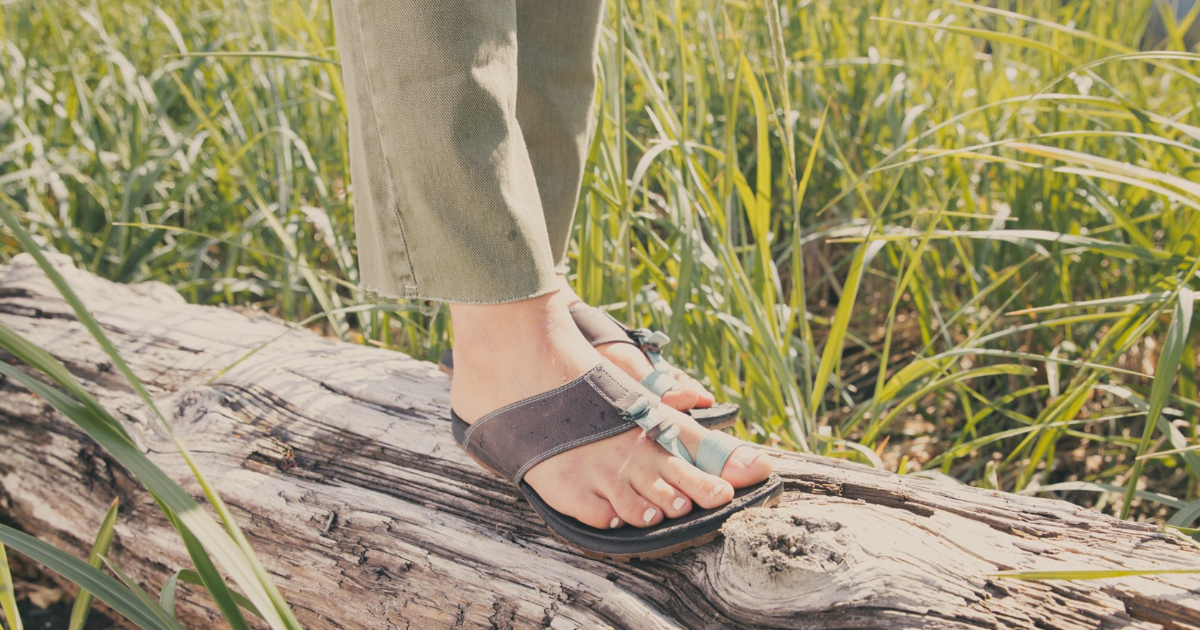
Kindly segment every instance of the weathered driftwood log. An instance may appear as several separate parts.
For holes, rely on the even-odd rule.
[[[717,542],[659,561],[618,564],[589,560],[559,545],[512,489],[480,469],[453,445],[446,420],[449,382],[431,365],[394,352],[325,339],[257,312],[190,305],[162,284],[116,285],[55,261],[160,403],[232,507],[302,621],[312,628],[573,627],[671,628],[766,627],[807,628],[1200,628],[1200,580],[1184,574],[1093,581],[1034,583],[988,577],[996,571],[1200,567],[1200,553],[1190,542],[1147,525],[1122,522],[1068,504],[889,474],[837,461],[780,453],[777,463],[789,486],[781,508],[746,512],[730,522]],[[140,485],[75,427],[16,383],[0,383],[0,519],[82,556],[111,498],[119,496],[124,507],[117,529],[114,560],[154,590],[175,569],[189,565],[183,550]],[[0,321],[57,356],[118,416],[157,462],[181,481],[189,476],[161,431],[30,258],[19,255],[0,276]],[[179,610],[192,627],[209,627],[214,618],[203,597],[192,591]],[[266,341],[270,344],[209,383],[210,378]]]

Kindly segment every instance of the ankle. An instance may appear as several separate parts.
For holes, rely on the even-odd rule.
[[[517,302],[493,305],[451,305],[451,315],[455,333],[454,377],[451,389],[451,402],[457,413],[467,422],[497,408],[551,390],[585,373],[600,361],[600,357],[585,340],[556,294]]]
[[[491,305],[451,305],[451,314],[454,333],[456,379],[463,368],[475,373],[493,372],[506,366],[518,366],[521,371],[539,370],[539,363],[561,364],[574,362],[561,360],[566,356],[579,355],[581,351],[590,350],[566,308],[562,291],[523,301]]]
[[[467,347],[489,346],[506,341],[515,336],[525,337],[545,332],[551,327],[556,309],[556,292],[525,300],[498,304],[451,304],[450,309],[456,346]]]

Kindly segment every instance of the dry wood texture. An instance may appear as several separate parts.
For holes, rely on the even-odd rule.
[[[1126,523],[1064,503],[899,476],[813,456],[778,454],[777,465],[789,487],[781,508],[747,511],[730,522],[717,542],[661,561],[614,564],[587,559],[559,545],[514,491],[474,465],[452,443],[447,422],[448,382],[432,365],[394,352],[330,340],[256,312],[190,305],[164,284],[116,285],[54,259],[159,401],[245,527],[251,540],[306,625],[312,628],[703,628],[736,627],[827,628],[1200,628],[1200,579],[1185,574],[1097,581],[1036,583],[990,578],[994,571],[1200,567],[1200,553],[1191,542],[1144,524]],[[113,555],[126,570],[155,590],[171,571],[188,565],[184,551],[138,483],[49,406],[11,382],[0,383],[0,519],[82,556],[111,498],[124,502]],[[0,274],[0,321],[56,355],[117,415],[156,462],[181,481],[189,477],[159,428],[30,258],[22,254]],[[179,608],[191,627],[208,627],[214,616],[194,591]],[[212,377],[265,342],[272,342],[211,381]]]

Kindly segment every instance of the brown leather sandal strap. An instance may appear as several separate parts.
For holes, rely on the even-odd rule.
[[[638,345],[631,337],[627,328],[602,309],[585,304],[578,304],[570,308],[570,313],[579,329],[591,345],[597,346],[609,343],[628,343],[632,345]]]
[[[646,400],[630,378],[605,361],[578,378],[554,390],[513,404],[488,414],[466,428],[460,441],[464,448],[483,463],[517,483],[531,467],[554,455],[637,427],[634,417]]]
[[[670,340],[664,333],[643,329],[634,330],[627,327],[602,309],[581,303],[571,307],[570,312],[574,320],[586,339],[594,346],[610,343],[628,343],[640,349],[654,367],[654,371],[641,380],[641,384],[657,396],[661,397],[667,392],[680,386],[680,382],[672,376],[669,367],[661,358],[661,350]]]

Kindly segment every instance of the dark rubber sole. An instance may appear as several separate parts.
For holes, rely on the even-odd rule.
[[[750,507],[771,507],[778,504],[782,497],[783,486],[780,477],[774,475],[754,486],[737,490],[731,502],[717,508],[709,509],[696,508],[682,517],[665,520],[654,527],[640,528],[629,526],[612,529],[596,529],[550,508],[531,487],[522,482],[519,489],[534,508],[556,538],[593,558],[624,562],[636,559],[649,560],[667,557],[682,550],[707,544],[719,536],[721,526],[734,514]]]
[[[653,527],[639,528],[630,526],[613,529],[597,529],[558,512],[549,506],[532,487],[522,481],[517,487],[555,538],[591,558],[625,563],[634,559],[651,560],[666,557],[683,550],[707,544],[717,537],[724,522],[735,513],[751,507],[773,507],[781,501],[784,487],[779,476],[773,473],[769,478],[753,486],[736,490],[734,498],[727,504],[711,509],[694,508],[691,512],[678,518],[665,520]],[[507,478],[481,461],[459,443],[459,447],[479,465],[500,478]],[[451,423],[467,424],[453,414]]]
[[[699,424],[705,428],[712,430],[719,430],[735,425],[738,419],[740,408],[736,404],[719,402],[707,408],[695,408],[682,412],[689,415]],[[442,358],[438,365],[439,370],[453,378],[453,365],[452,350],[446,350],[443,354]]]

